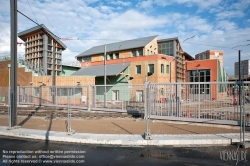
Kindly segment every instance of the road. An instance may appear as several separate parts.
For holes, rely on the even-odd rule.
[[[232,165],[250,165],[250,152],[245,149],[238,149],[238,152],[236,146],[218,146],[196,147],[177,147],[167,146],[159,147],[153,146],[131,147],[109,146],[76,144],[52,142],[33,140],[25,140],[17,138],[5,137],[0,136],[0,166],[11,165],[8,163],[3,163],[7,156],[17,151],[15,158],[11,160],[17,163],[12,164],[19,166],[26,165],[50,165],[54,166],[59,165],[72,165],[101,166],[140,166],[162,166],[160,165],[169,166],[202,166],[221,165],[225,166]],[[24,155],[29,156],[29,154],[37,156],[41,155],[43,153],[44,155],[37,161],[43,163],[39,164],[33,164],[21,163],[21,161],[30,162],[30,158],[25,158]],[[55,159],[55,155],[59,155],[68,157],[70,153],[71,156],[79,156],[78,160],[71,158],[62,158],[70,163],[75,162],[83,162],[80,164],[62,164],[62,160],[63,159]],[[227,154],[233,152],[239,154],[240,151],[244,155],[238,156],[238,160],[243,160],[241,161],[233,160],[233,158],[228,158]],[[48,160],[54,162],[57,160],[60,164],[51,163],[53,164],[44,163]],[[54,159],[46,158],[46,151],[49,156],[54,155]],[[39,151],[41,154],[34,154]],[[24,156],[16,156],[21,154]],[[69,154],[63,154],[67,152]],[[32,160],[36,161],[36,158]]]

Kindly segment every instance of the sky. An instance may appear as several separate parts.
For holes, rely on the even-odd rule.
[[[158,39],[178,37],[181,44],[182,49],[193,57],[197,54],[209,50],[223,50],[224,54],[224,67],[228,75],[234,75],[234,62],[238,61],[238,50],[241,50],[241,60],[250,59],[250,0],[151,0],[133,0],[129,1],[115,0],[72,0],[68,1],[64,0],[18,0],[18,10],[39,24],[43,24],[56,35],[61,38],[71,38],[80,40],[74,40],[62,41],[68,48],[62,53],[64,63],[76,61],[75,56],[94,46],[112,43],[119,41],[151,36],[158,35]],[[10,55],[10,4],[9,0],[0,0],[0,57]],[[18,13],[18,33],[37,25]],[[23,44],[18,47],[18,55],[23,57],[25,52]],[[23,42],[19,37],[18,42]]]

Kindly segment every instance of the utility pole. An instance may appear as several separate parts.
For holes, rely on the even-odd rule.
[[[241,79],[241,70],[240,72],[241,68],[241,52],[239,49],[238,54],[238,60],[239,66],[238,70],[239,74],[238,72],[239,76],[238,84],[239,86],[239,100],[240,114],[240,143],[242,140],[242,112],[241,97],[242,93],[241,92],[241,86],[242,88]]]
[[[56,76],[55,69],[55,59],[56,45],[55,40],[53,40],[53,59],[52,74],[52,104],[55,104],[55,88],[56,82],[55,84],[56,79],[55,81]]]
[[[11,0],[10,2],[10,6],[11,24],[11,28],[10,32],[11,40],[11,63],[11,74],[10,83],[11,81],[10,90],[10,113],[10,126],[11,128],[15,126],[16,126],[17,120],[16,114],[17,114],[17,91],[17,68],[16,70],[17,62],[17,0]]]
[[[106,45],[105,43],[104,50],[104,105],[105,109],[107,106],[106,99],[107,101],[106,96]]]

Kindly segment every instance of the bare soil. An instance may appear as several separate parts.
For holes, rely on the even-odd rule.
[[[80,133],[85,133],[108,134],[143,134],[146,130],[146,123],[143,119],[127,118],[109,118],[103,117],[105,118],[72,118],[72,128],[75,132]],[[199,124],[193,123],[186,124],[175,122],[169,122],[165,123],[164,121],[152,121],[150,124],[152,134],[208,134],[231,133],[239,133],[239,129],[231,129],[223,127],[219,127],[215,125],[203,126]],[[17,120],[17,124],[21,126],[22,128],[43,130],[50,131],[56,131],[67,132],[67,118],[59,118],[57,117],[52,119],[50,118],[30,116],[18,116]],[[0,126],[8,126],[8,115],[0,115]]]

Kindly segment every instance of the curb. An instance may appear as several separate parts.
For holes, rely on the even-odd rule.
[[[81,133],[77,133],[70,136],[67,132],[63,132],[49,131],[29,129],[19,128],[12,130],[8,130],[8,127],[0,126],[0,135],[5,136],[24,138],[41,140],[48,141],[66,142],[75,143],[89,144],[108,145],[138,146],[149,145],[154,146],[175,145],[179,146],[194,145],[229,145],[233,142],[239,141],[239,134],[231,133],[233,134],[199,134],[173,135],[169,134],[165,135],[152,135],[152,140],[145,140],[142,135],[136,134],[138,135],[114,134],[101,134]],[[250,133],[246,134],[246,138],[250,139]]]

